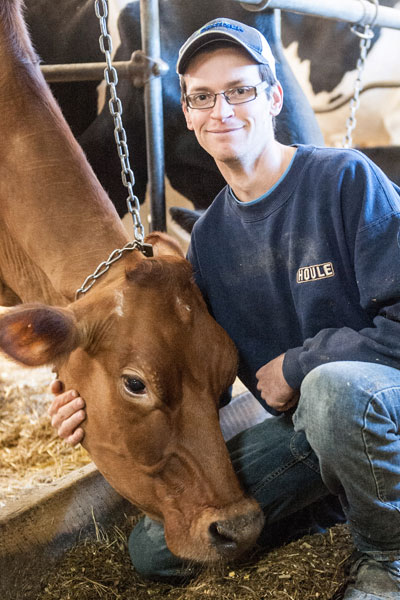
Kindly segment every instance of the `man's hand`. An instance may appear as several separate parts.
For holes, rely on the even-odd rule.
[[[55,380],[51,385],[50,391],[56,395],[49,408],[48,413],[51,417],[52,426],[57,429],[58,435],[66,441],[69,445],[75,446],[83,440],[84,434],[83,430],[79,425],[85,420],[86,416],[84,409],[85,403],[75,390],[69,390],[63,393],[63,383],[59,380]]]
[[[282,368],[284,357],[284,353],[277,357],[263,366],[257,371],[256,376],[258,380],[257,389],[261,391],[261,396],[266,402],[270,406],[278,411],[283,412],[288,410],[297,404],[299,397],[299,392],[288,385],[284,377]]]

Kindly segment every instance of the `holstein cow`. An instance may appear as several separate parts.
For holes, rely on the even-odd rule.
[[[128,241],[119,217],[88,164],[43,79],[22,18],[20,0],[3,0],[0,4],[0,130],[2,142],[0,152],[0,299],[4,305],[35,301],[12,308],[0,317],[0,346],[9,356],[26,365],[53,364],[68,388],[78,389],[87,402],[85,445],[98,467],[115,489],[154,518],[164,521],[167,543],[174,554],[203,562],[235,556],[253,544],[262,528],[263,516],[255,501],[245,496],[234,474],[219,427],[217,409],[218,398],[235,378],[236,352],[231,340],[210,316],[199,291],[192,282],[190,267],[168,238],[153,234],[150,239],[160,256],[146,259],[139,251],[127,252],[98,280],[91,290],[74,302],[75,291],[85,278],[116,247],[120,248]]]
[[[313,113],[285,58],[272,11],[258,13],[246,11],[241,5],[230,0],[205,0],[201,2],[176,0],[159,0],[160,18],[161,56],[168,63],[170,70],[163,82],[165,125],[164,129],[166,173],[174,189],[191,201],[196,208],[206,208],[224,184],[212,158],[199,146],[192,133],[187,130],[180,104],[180,90],[175,68],[179,47],[192,32],[209,20],[223,16],[233,18],[258,28],[267,37],[277,59],[277,72],[285,90],[285,100],[283,110],[277,120],[277,138],[284,143],[300,142],[322,144],[323,138]],[[98,26],[94,11],[91,17],[86,9],[88,3],[93,11],[93,0],[81,1],[73,0],[68,3],[71,20],[68,25],[68,32],[64,32],[64,12],[62,18],[58,18],[59,10],[48,0],[27,0],[29,20],[33,39],[39,54],[44,60],[54,62],[54,58],[50,59],[51,37],[54,48],[58,43],[58,38],[72,35],[74,46],[65,40],[62,45],[65,50],[65,61],[75,60],[79,48],[80,52],[79,62],[85,61],[85,48],[90,44],[87,54],[90,58],[96,51],[98,40],[93,30],[93,26]],[[109,193],[121,217],[126,213],[125,192],[120,180],[120,163],[116,152],[108,105],[78,138],[80,143],[103,186]],[[140,199],[144,199],[147,180],[147,170],[145,146],[145,120],[143,104],[143,90],[134,88],[131,81],[120,79],[117,90],[123,105],[123,116],[136,180],[135,191]],[[128,2],[121,12],[118,22],[121,43],[115,54],[115,60],[128,60],[133,52],[141,47],[140,6],[138,0]],[[57,84],[54,88],[65,112],[73,113],[70,104],[71,98],[65,95],[65,90]],[[42,17],[44,13],[53,15],[51,29]],[[82,41],[81,45],[77,40],[79,24]],[[59,46],[56,53],[57,61],[61,59]],[[82,109],[78,102],[74,108],[78,111]]]
[[[285,54],[312,106],[316,108],[334,106],[342,98],[352,95],[357,74],[356,64],[360,54],[360,38],[351,32],[351,24],[312,17],[302,16],[291,13],[282,13],[282,40],[285,47]],[[400,87],[392,89],[383,88],[367,91],[360,96],[360,107],[357,113],[357,126],[353,134],[353,143],[360,147],[400,145]],[[376,27],[362,76],[363,86],[384,81],[400,81],[400,66],[398,58],[400,47],[400,31]],[[350,113],[349,103],[331,112],[318,113],[317,118],[327,145],[340,145],[346,130],[345,122]],[[380,5],[400,9],[400,0],[380,0]]]

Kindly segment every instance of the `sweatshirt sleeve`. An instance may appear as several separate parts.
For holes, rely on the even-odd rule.
[[[370,167],[370,181],[361,181],[360,185],[363,195],[362,209],[357,216],[357,224],[352,235],[347,239],[350,249],[354,254],[354,276],[358,287],[360,305],[371,319],[371,325],[358,331],[351,328],[351,324],[338,328],[321,329],[314,337],[305,340],[302,346],[286,350],[283,366],[283,374],[289,385],[295,389],[299,389],[303,378],[313,369],[322,364],[337,361],[357,361],[378,363],[400,369],[400,217],[399,188],[393,184],[375,167]],[[347,192],[347,202],[354,202],[356,196],[351,197]],[[352,193],[357,194],[357,189],[354,184]],[[374,183],[371,183],[371,172]]]
[[[201,276],[200,269],[198,261],[197,256],[195,241],[195,233],[194,228],[191,235],[191,238],[186,257],[190,263],[192,267],[194,279],[196,283],[200,289],[203,294],[204,291],[204,285],[202,285],[202,281]]]
[[[196,244],[196,234],[195,232],[196,224],[192,230],[190,244],[187,253],[186,258],[190,263],[192,267],[194,280],[196,284],[199,288],[210,312],[212,314],[210,307],[209,299],[207,294],[206,287],[203,280],[199,263],[197,255]]]

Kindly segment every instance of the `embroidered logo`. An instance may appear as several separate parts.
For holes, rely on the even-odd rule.
[[[203,33],[211,29],[216,28],[223,28],[230,29],[234,31],[243,32],[243,28],[234,24],[228,23],[223,21],[220,21],[213,23],[204,27],[200,30],[200,33]]]
[[[334,276],[335,274],[332,262],[328,262],[320,264],[306,267],[302,267],[298,269],[296,279],[297,283],[301,283],[319,280],[328,278]]]

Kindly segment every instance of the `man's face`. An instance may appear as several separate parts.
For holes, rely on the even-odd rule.
[[[274,138],[272,117],[279,113],[282,103],[282,90],[278,84],[273,90],[270,100],[264,90],[256,99],[243,104],[230,105],[221,94],[217,96],[215,107],[207,109],[190,109],[184,103],[183,108],[188,128],[194,131],[200,145],[218,162],[227,163],[248,162],[257,159]],[[248,86],[259,84],[261,80],[258,66],[245,51],[233,47],[217,49],[211,52],[201,53],[192,60],[184,76],[187,88],[186,93],[211,92],[216,93],[244,85]]]

